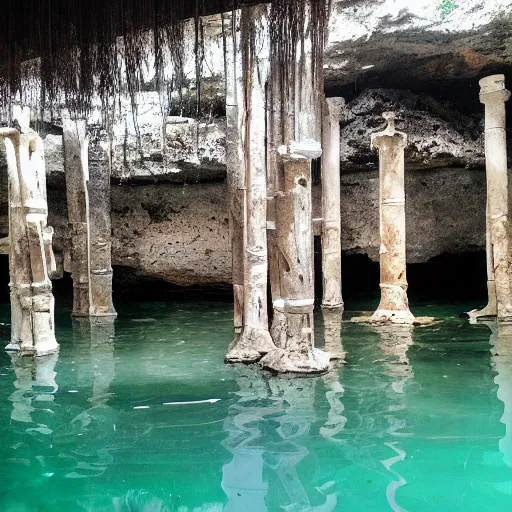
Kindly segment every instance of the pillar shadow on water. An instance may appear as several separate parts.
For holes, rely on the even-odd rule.
[[[322,505],[313,505],[297,470],[298,464],[311,454],[305,442],[312,425],[317,419],[314,407],[317,379],[301,379],[267,378],[254,368],[238,365],[233,367],[239,387],[236,403],[231,406],[224,424],[227,436],[223,444],[233,455],[233,459],[223,467],[222,487],[229,499],[225,511],[262,511],[283,509],[291,511],[335,511],[337,504],[337,495],[329,490],[334,483],[329,481],[315,490],[321,494]],[[277,486],[283,487],[284,493],[274,492]]]

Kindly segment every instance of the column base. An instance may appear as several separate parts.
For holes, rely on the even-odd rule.
[[[467,313],[471,324],[475,324],[479,322],[491,321],[496,320],[497,316],[497,305],[496,286],[495,281],[487,281],[488,299],[488,303],[483,309],[479,310],[475,309]]]
[[[497,319],[497,314],[495,311],[493,314],[493,308],[488,306],[487,306],[481,310],[474,310],[467,312],[469,319],[469,324],[475,324],[480,322],[484,322],[493,321]]]
[[[16,352],[20,356],[29,356],[40,357],[52,354],[59,352],[60,347],[56,340],[49,340],[51,341],[41,342],[36,345],[38,346],[24,347],[16,343],[10,342],[5,348],[6,351],[11,352]]]
[[[413,325],[416,320],[415,318],[409,310],[397,310],[377,309],[374,314],[370,318],[368,322],[378,324],[390,324],[409,325]]]
[[[116,311],[112,311],[110,312],[104,312],[106,313],[99,312],[91,313],[89,316],[89,317],[94,318],[117,318],[118,315]]]
[[[290,351],[281,348],[277,348],[269,353],[261,359],[259,363],[262,369],[281,374],[289,373],[300,374],[322,374],[328,372],[330,357],[328,353],[316,348],[313,348],[306,352],[300,351]]]
[[[251,328],[246,327],[243,333],[237,336],[229,346],[225,359],[225,363],[253,363],[258,362],[265,354],[276,349],[268,330]]]
[[[71,318],[113,318],[113,319],[117,318],[118,314],[114,310],[114,312],[101,313],[95,312],[97,313],[78,313],[72,312],[71,316],[73,317]]]

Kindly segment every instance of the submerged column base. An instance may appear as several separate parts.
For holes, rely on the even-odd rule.
[[[495,281],[487,281],[488,297],[488,303],[483,309],[479,310],[473,310],[468,312],[469,319],[470,323],[486,322],[487,321],[496,319],[497,315],[497,307],[496,288]]]
[[[239,335],[235,335],[234,341],[229,345],[227,354],[225,357],[225,362],[230,363],[253,363],[258,361],[266,354],[276,349],[268,330],[245,327],[244,332]]]
[[[408,300],[406,291],[402,286],[389,284],[381,284],[381,300],[378,308],[370,318],[370,322],[379,324],[386,323],[406,325],[412,325],[415,321],[415,317],[410,311],[408,305]]]
[[[31,356],[40,357],[53,354],[59,352],[60,347],[55,338],[42,342],[38,343],[36,347],[32,346],[28,347],[12,342],[8,344],[4,349],[9,352],[16,353],[20,356]]]
[[[282,308],[274,308],[274,319],[272,327],[272,335],[277,347],[260,360],[260,366],[264,369],[278,373],[289,373],[312,374],[325,373],[329,368],[330,354],[314,347],[313,342],[313,307]]]

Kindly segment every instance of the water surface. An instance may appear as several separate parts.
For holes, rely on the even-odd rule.
[[[487,325],[471,326],[457,316],[462,307],[425,304],[414,312],[442,317],[442,323],[426,328],[385,329],[344,323],[340,332],[332,329],[324,342],[332,349],[346,352],[345,363],[337,363],[329,374],[311,379],[285,379],[263,375],[256,367],[224,365],[223,359],[231,334],[231,305],[211,303],[151,303],[121,306],[115,327],[72,322],[66,310],[57,317],[57,333],[61,348],[59,355],[35,360],[17,358],[0,351],[0,511],[113,511],[118,512],[259,511],[512,511],[512,334]],[[9,306],[0,307],[0,335],[8,340]],[[324,343],[320,316],[316,325],[319,345]]]

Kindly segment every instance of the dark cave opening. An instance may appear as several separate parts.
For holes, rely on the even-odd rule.
[[[486,302],[486,265],[485,250],[462,254],[443,254],[432,259],[425,263],[409,264],[407,268],[410,301],[479,301]],[[189,287],[179,286],[157,279],[141,275],[132,268],[118,266],[114,268],[114,302],[119,304],[132,302],[169,301],[208,301],[229,302],[233,299],[230,285],[193,286]],[[370,297],[376,298],[379,293],[379,264],[370,260],[366,255],[343,255],[342,260],[342,275],[343,297],[346,303]],[[72,280],[70,275],[65,273],[64,278],[52,282],[58,308],[71,308],[72,296]],[[0,289],[0,302],[9,303],[9,277],[8,256],[0,254],[0,278],[4,284]],[[320,244],[319,237],[315,237],[315,272],[316,276],[315,293],[318,303],[322,294]]]

